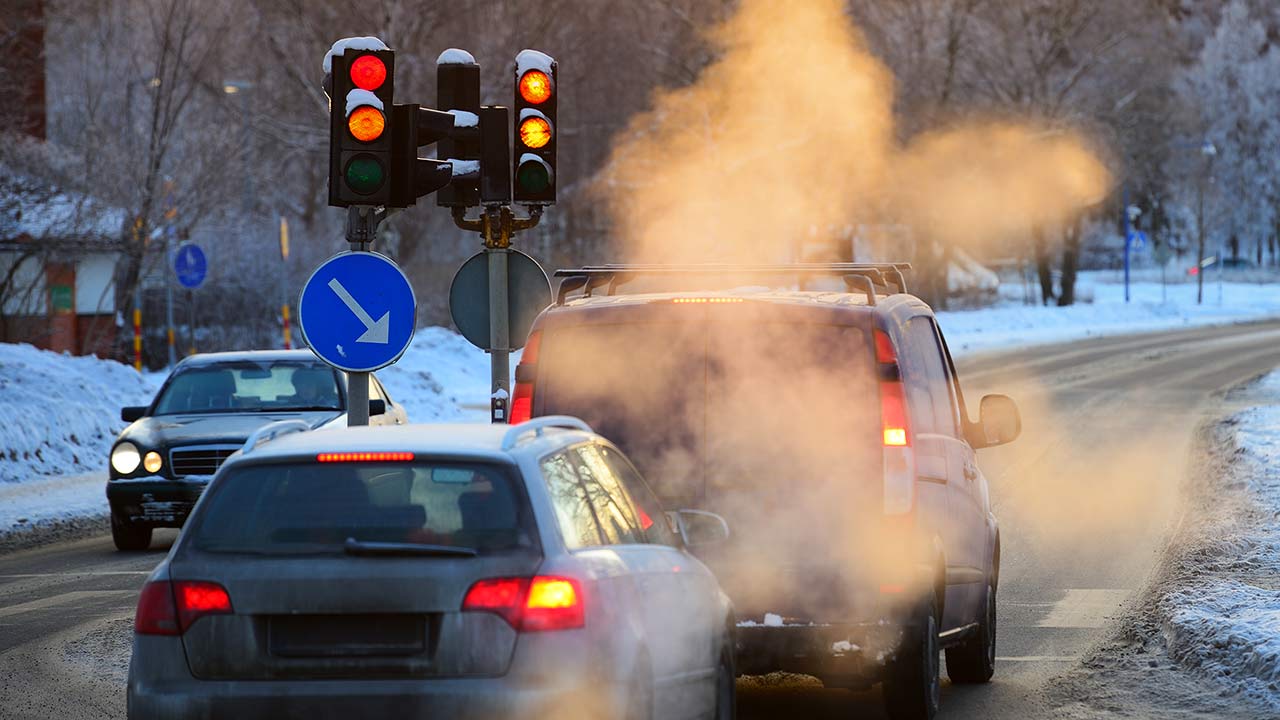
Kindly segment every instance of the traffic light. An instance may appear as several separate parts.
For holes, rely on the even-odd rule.
[[[525,204],[553,204],[556,200],[556,112],[557,106],[556,61],[548,55],[535,50],[526,49],[517,54],[515,82],[514,185],[513,202]]]
[[[375,38],[354,38],[337,43],[326,58],[326,88],[329,92],[331,121],[329,205],[343,207],[354,205],[388,205],[392,195],[393,137],[396,126],[393,108],[394,53]]]
[[[459,160],[458,168],[473,164],[478,168],[480,157],[479,115],[480,111],[480,67],[470,53],[455,48],[446,50],[437,58],[437,108],[453,113],[455,125],[459,131],[473,127],[475,132],[457,133],[455,137],[443,137],[439,140],[437,156],[443,160]],[[472,207],[480,204],[479,169],[475,173],[457,172],[450,184],[440,190],[437,195],[437,205],[443,207]]]

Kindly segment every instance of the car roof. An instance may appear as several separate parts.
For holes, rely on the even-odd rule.
[[[414,424],[395,426],[334,428],[284,434],[242,455],[242,459],[255,461],[302,457],[331,452],[411,452],[418,456],[459,458],[503,462],[510,462],[526,455],[540,456],[566,445],[599,438],[594,433],[562,427],[512,426],[502,424],[454,423],[450,424]]]
[[[299,349],[297,350],[266,350],[230,351],[194,354],[184,359],[178,365],[185,366],[197,366],[223,363],[240,362],[309,361],[319,364],[323,364],[310,349]]]
[[[898,319],[923,313],[932,315],[932,309],[919,298],[908,293],[877,294],[875,305],[868,304],[867,294],[860,292],[776,289],[758,286],[749,286],[725,290],[635,293],[628,294],[580,296],[567,300],[563,305],[549,307],[545,312],[550,315],[570,314],[577,312],[605,311],[615,308],[641,307],[672,303],[678,299],[727,298],[740,299],[744,301],[801,307],[822,308],[839,312],[845,311],[860,314],[871,314]]]

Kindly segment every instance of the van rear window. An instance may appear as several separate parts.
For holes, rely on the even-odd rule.
[[[796,486],[845,481],[852,469],[879,462],[879,411],[877,379],[867,333],[858,327],[725,319],[708,322],[591,324],[563,327],[543,335],[536,392],[540,415],[567,414],[582,417],[629,456],[667,507],[695,506],[727,494],[786,497]]]
[[[341,552],[347,537],[366,542],[414,543],[469,548],[484,554],[534,546],[527,501],[506,468],[493,465],[419,462],[415,463],[268,464],[233,469],[215,482],[192,529],[194,548],[206,552],[246,553]]]

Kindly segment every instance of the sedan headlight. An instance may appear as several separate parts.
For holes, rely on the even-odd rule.
[[[161,455],[155,451],[150,451],[143,457],[143,465],[147,472],[155,474],[161,469],[162,463]]]
[[[121,442],[113,449],[111,455],[111,465],[119,474],[126,475],[132,473],[138,468],[142,459],[139,450],[132,442]]]

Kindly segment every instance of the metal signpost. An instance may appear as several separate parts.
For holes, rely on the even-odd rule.
[[[395,263],[380,254],[364,251],[354,251],[334,256],[320,266],[304,285],[298,306],[299,327],[309,346],[321,360],[348,373],[348,424],[352,426],[367,425],[369,421],[368,374],[395,362],[410,345],[416,326],[416,299],[408,279]]]
[[[202,285],[207,276],[208,264],[205,254],[198,245],[188,243],[179,247],[172,257],[174,272],[180,284],[188,290],[188,330],[191,352],[194,353],[195,343],[194,298],[194,290]],[[176,362],[173,335],[172,298],[170,297],[167,304],[170,363],[171,367]],[[171,296],[172,285],[168,282],[168,291]]]

